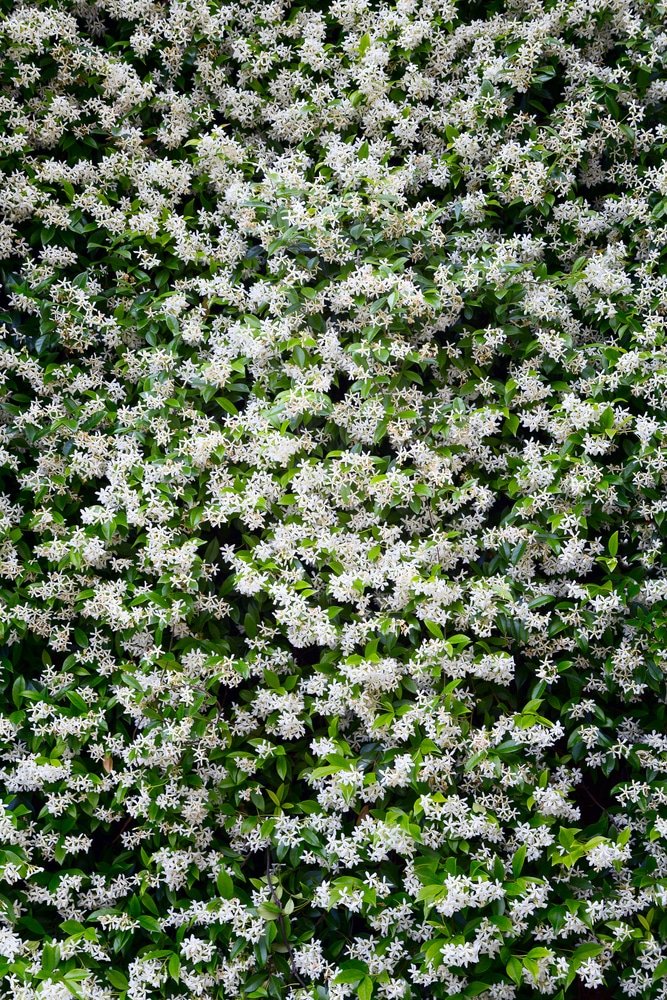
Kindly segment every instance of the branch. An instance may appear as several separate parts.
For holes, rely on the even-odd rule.
[[[281,903],[276,894],[274,886],[271,879],[271,859],[270,848],[266,847],[266,871],[267,883],[270,889],[273,900],[280,911],[278,920],[284,945],[287,949],[290,961],[290,970],[292,974],[303,988],[308,989],[308,984],[302,979],[295,966],[294,953],[292,948],[288,940],[284,922],[284,912]]]

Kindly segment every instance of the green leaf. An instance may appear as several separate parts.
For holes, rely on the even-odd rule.
[[[111,986],[118,990],[125,991],[128,987],[128,981],[124,973],[117,969],[108,969],[104,973],[108,982],[109,982]]]
[[[532,610],[533,609],[543,606],[552,602],[556,599],[553,595],[547,594],[545,595],[541,595],[535,598],[528,602],[528,608]]]
[[[511,554],[510,559],[511,563],[515,565],[520,561],[524,554],[527,546],[525,541],[520,541],[514,548]]]
[[[71,705],[81,713],[86,713],[88,710],[88,706],[82,697],[75,691],[67,691],[67,697]]]
[[[572,959],[572,962],[580,964],[587,959],[593,957],[597,957],[604,949],[604,945],[592,942],[586,942],[575,949]]]
[[[11,695],[13,704],[18,708],[20,708],[23,694],[25,692],[26,684],[24,677],[20,674],[16,676],[16,677],[12,685],[12,690]]]
[[[251,639],[254,639],[257,633],[257,624],[255,618],[250,613],[246,613],[244,620],[244,627],[246,635]]]
[[[346,969],[342,971],[335,977],[334,982],[338,984],[345,984],[354,985],[360,982],[364,978],[364,973],[358,969]]]
[[[67,935],[73,935],[84,932],[85,928],[84,925],[75,920],[67,920],[60,924],[60,929]]]
[[[156,933],[160,932],[161,929],[159,921],[153,916],[143,914],[137,918],[141,927],[149,931]]]
[[[520,986],[523,980],[523,968],[521,960],[515,957],[511,957],[506,965],[506,970],[509,977],[517,986]]]
[[[464,993],[464,997],[476,997],[490,989],[491,985],[485,982],[477,981],[473,981],[466,986]]]
[[[234,886],[231,877],[223,868],[219,873],[216,880],[216,887],[220,896],[225,899],[231,899],[234,895]]]
[[[257,910],[258,914],[266,921],[275,921],[279,919],[283,910],[271,902],[266,902],[258,905]]]
[[[432,621],[424,619],[424,624],[430,633],[437,638],[442,640],[444,636],[440,625]]]
[[[60,949],[58,945],[53,945],[45,943],[43,947],[42,956],[42,969],[47,972],[52,972],[58,967],[60,960]]]
[[[530,973],[534,980],[537,980],[540,972],[538,963],[529,957],[525,956],[522,963],[524,967]]]
[[[367,975],[361,982],[357,988],[357,994],[360,1000],[371,1000],[373,992],[373,980]]]
[[[607,93],[604,98],[605,104],[608,110],[614,119],[618,120],[621,116],[621,114],[619,106],[615,99],[610,95],[612,94]]]
[[[515,853],[512,860],[512,871],[515,878],[518,878],[521,873],[525,861],[527,848],[524,843]]]
[[[220,406],[224,410],[234,416],[238,415],[238,410],[233,402],[223,397],[215,397],[216,404]]]

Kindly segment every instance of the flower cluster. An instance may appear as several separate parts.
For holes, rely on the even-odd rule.
[[[278,1000],[508,1000],[604,987],[606,996],[667,1000],[667,118],[667,7],[651,0],[143,0],[7,0],[0,26],[0,997],[6,1000],[227,1000],[270,996]]]

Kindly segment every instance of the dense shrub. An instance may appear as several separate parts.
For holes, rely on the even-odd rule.
[[[7,998],[397,998],[569,996],[604,984],[608,997],[667,997],[667,615],[667,350],[667,86],[665,5],[645,0],[336,1],[290,6],[287,0],[30,0],[4,4],[0,25],[1,531],[0,993]]]

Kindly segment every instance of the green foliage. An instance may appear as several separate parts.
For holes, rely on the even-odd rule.
[[[662,998],[667,967],[666,666],[667,662],[665,228],[667,201],[664,6],[648,2],[395,4],[227,2],[31,2],[3,5],[0,26],[0,325],[0,794],[0,994],[23,1000],[270,997],[300,1000],[553,997],[568,1000],[602,984],[613,997]]]

